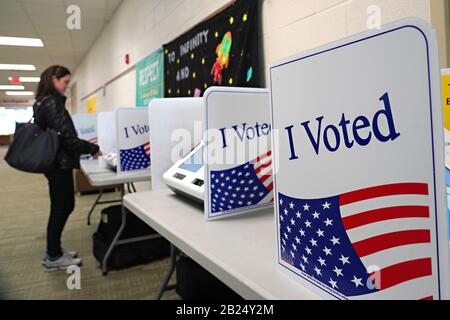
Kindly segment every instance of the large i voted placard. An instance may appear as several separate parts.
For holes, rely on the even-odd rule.
[[[273,202],[272,163],[270,133],[271,129],[269,111],[269,94],[267,89],[210,87],[204,94],[204,126],[205,130],[204,139],[204,166],[206,183],[205,190],[205,217],[209,220],[244,213],[272,206]]]
[[[327,297],[342,299],[443,299],[449,297],[449,257],[447,235],[447,219],[445,197],[443,128],[436,35],[429,24],[417,19],[405,19],[375,31],[371,31],[289,58],[270,66],[271,109],[273,132],[279,132],[279,140],[274,136],[273,150],[275,162],[274,186],[278,248],[278,261],[282,269],[300,281]]]
[[[121,108],[116,111],[117,127],[118,164],[117,171],[118,174],[124,174],[150,170],[150,133],[148,113],[148,109]]]

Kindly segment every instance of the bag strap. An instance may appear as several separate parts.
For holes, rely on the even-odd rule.
[[[33,112],[33,116],[31,118],[28,122],[29,123],[31,123],[31,121],[36,119],[36,114],[40,112],[39,111],[43,102],[50,96],[46,96],[40,100],[36,102],[37,104],[36,110],[37,111]]]

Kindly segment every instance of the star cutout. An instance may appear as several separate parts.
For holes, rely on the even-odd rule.
[[[308,263],[308,258],[303,255],[301,256],[303,257],[301,257],[304,262],[304,263]]]
[[[291,225],[295,225],[295,220],[293,219],[290,220],[291,224]]]
[[[281,207],[283,204],[283,200],[281,199],[279,201]]]
[[[314,248],[314,246],[317,246],[317,241],[312,238],[311,238],[310,242]]]
[[[313,218],[316,219],[318,219],[320,214],[320,212],[319,214],[316,210],[313,214]]]
[[[305,231],[302,229],[299,230],[299,231],[301,235],[301,236],[305,236]]]
[[[290,210],[291,209],[295,208],[294,207],[294,203],[290,202],[292,203],[289,203]]]
[[[308,255],[312,255],[312,250],[308,247],[305,248],[305,249]]]
[[[311,221],[310,223],[307,219],[305,222],[306,227],[311,227]]]
[[[320,237],[324,237],[324,231],[323,231],[320,229],[319,228],[316,232],[319,238]]]
[[[322,203],[323,209],[330,209],[330,206],[331,204],[327,202],[326,201],[323,205]]]
[[[295,240],[298,245],[300,242],[300,240],[296,235]]]
[[[303,204],[303,209],[306,211],[308,211],[310,207],[307,203],[304,205]]]
[[[333,220],[330,220],[328,217],[324,222],[326,226],[328,226],[332,225]]]
[[[298,216],[296,217],[300,219],[301,217],[301,213],[297,211],[296,216]]]

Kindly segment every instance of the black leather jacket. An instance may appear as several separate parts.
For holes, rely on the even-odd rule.
[[[96,145],[84,140],[79,139],[71,117],[65,107],[66,97],[57,93],[38,101],[37,100],[33,106],[34,116],[34,122],[44,130],[48,128],[56,131],[59,135],[60,139],[60,143],[55,167],[59,169],[71,169],[80,167],[80,155],[85,154],[94,154],[99,151],[99,147]]]

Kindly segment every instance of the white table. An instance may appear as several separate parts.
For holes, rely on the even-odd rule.
[[[320,299],[322,298],[306,287],[297,282],[281,271],[276,261],[275,221],[272,208],[245,216],[232,217],[228,219],[209,222],[204,221],[202,207],[186,200],[166,190],[130,193],[124,197],[123,205],[144,221],[179,249],[198,263],[244,298],[249,299]]]
[[[97,159],[93,160],[81,160],[80,163],[80,167],[83,172],[85,175],[97,173],[102,173],[111,171],[111,170],[107,168],[103,168],[99,166],[99,160]]]
[[[115,172],[111,170],[104,172],[97,172],[86,175],[90,184],[97,187],[103,187],[128,183],[140,182],[147,181],[151,181],[151,175],[150,171],[144,171],[136,173],[127,174],[119,175]]]
[[[126,211],[123,206],[123,200],[125,193],[125,183],[128,187],[128,192],[132,192],[130,185],[135,193],[136,191],[133,184],[135,182],[150,181],[151,177],[150,171],[143,171],[135,173],[119,175],[115,172],[108,169],[98,168],[98,161],[96,165],[93,160],[85,160],[87,161],[82,161],[80,167],[91,185],[96,187],[100,187],[100,192],[88,215],[88,224],[90,224],[90,217],[96,205],[105,203],[120,202],[122,206],[122,214],[121,225],[118,231],[110,245],[104,257],[102,264],[102,269],[103,275],[107,275],[108,269],[108,260],[115,246],[130,243],[151,239],[159,238],[160,234],[124,239],[119,239],[126,226]],[[103,187],[114,186],[116,185],[120,185],[120,200],[99,201],[102,195]]]

